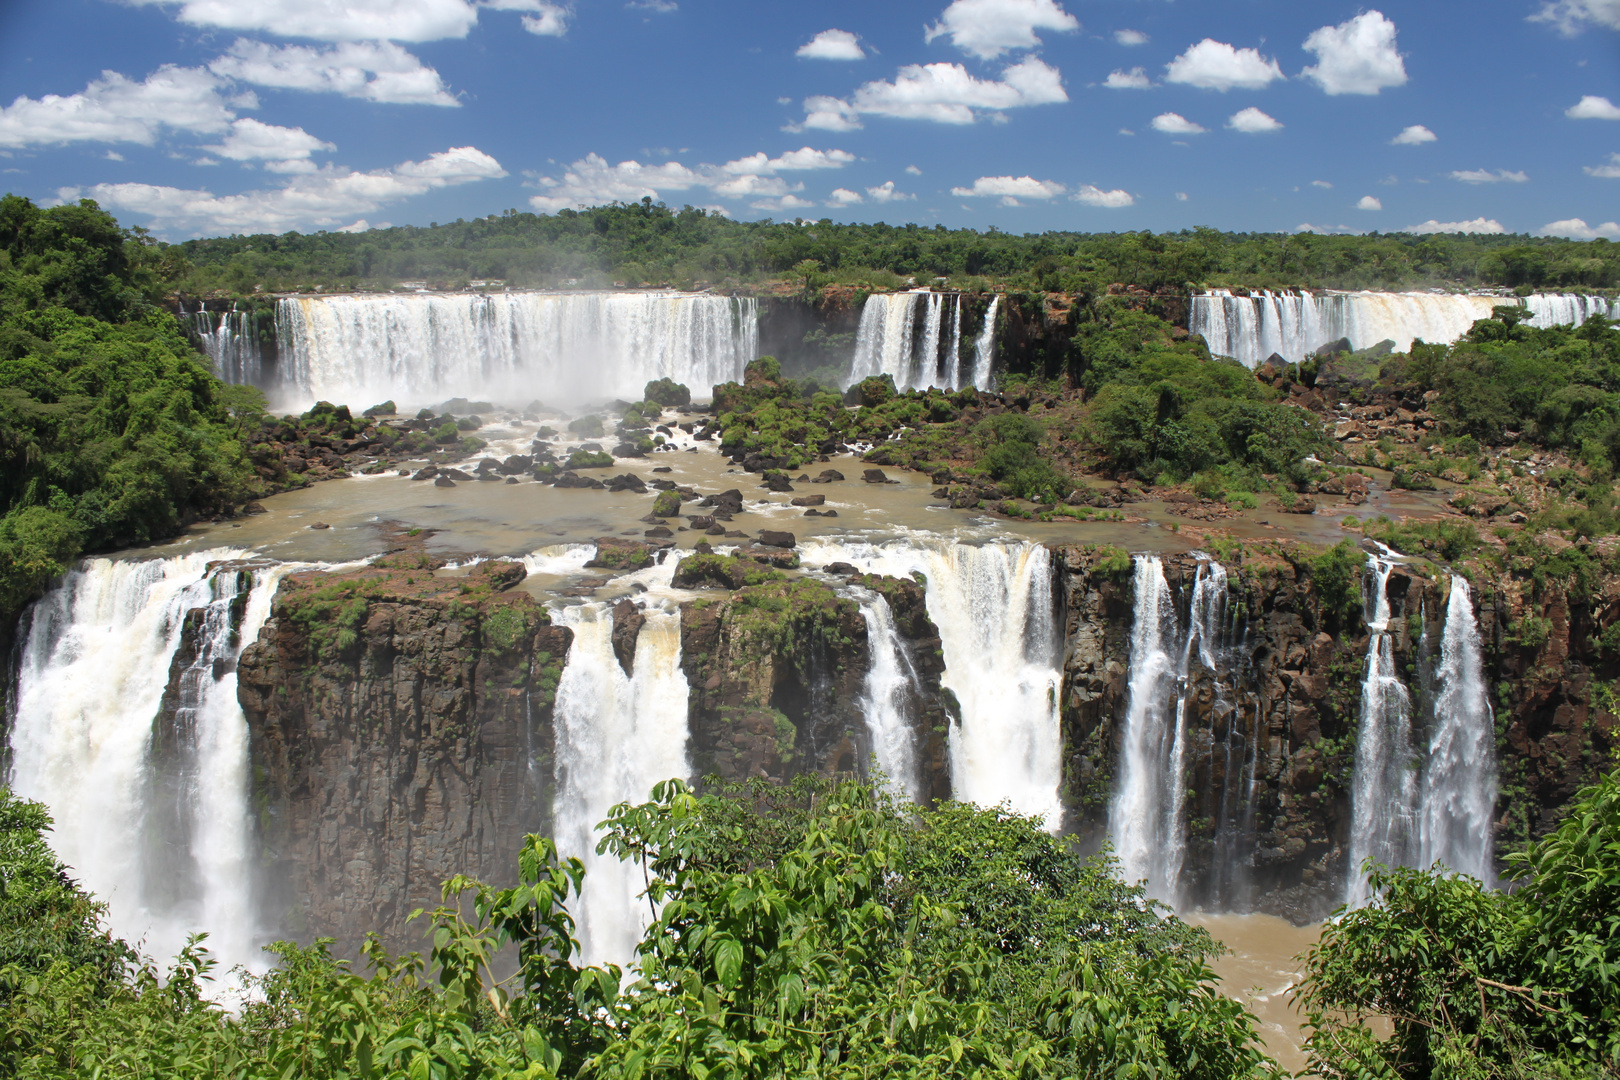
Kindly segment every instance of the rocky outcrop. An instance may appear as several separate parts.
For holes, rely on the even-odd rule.
[[[506,881],[525,832],[547,832],[551,792],[551,707],[572,633],[550,625],[546,610],[526,593],[508,590],[525,575],[518,563],[484,562],[465,578],[435,578],[433,561],[408,553],[345,574],[297,573],[281,582],[270,621],[239,661],[239,695],[251,733],[254,787],[272,916],[283,930],[304,939],[330,935],[352,956],[367,929],[381,928],[395,946],[416,946],[417,928],[404,926],[410,910],[439,903],[439,882],[457,872]]]

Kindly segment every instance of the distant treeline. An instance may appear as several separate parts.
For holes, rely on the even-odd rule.
[[[1198,286],[1381,288],[1501,286],[1522,289],[1613,289],[1620,285],[1620,246],[1603,240],[1584,242],[1516,235],[1336,235],[1221,232],[1205,228],[1164,234],[1051,232],[1021,235],[934,226],[813,222],[739,222],[692,207],[675,210],[649,200],[544,216],[510,210],[483,218],[363,232],[237,236],[187,241],[166,250],[189,263],[178,284],[191,294],[389,287],[409,280],[450,287],[491,279],[516,287],[637,285],[742,286],[784,277],[802,279],[807,286],[844,283],[883,288],[946,279],[952,287],[1034,289],[1093,294],[1114,283],[1175,290]]]

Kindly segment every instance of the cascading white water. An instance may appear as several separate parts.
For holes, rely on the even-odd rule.
[[[556,768],[554,834],[561,855],[581,858],[588,868],[576,914],[584,962],[629,964],[652,914],[640,868],[611,854],[597,855],[598,825],[616,803],[645,801],[656,782],[688,776],[688,686],[682,666],[679,613],[649,609],[637,641],[632,676],[626,676],[612,648],[612,609],[603,602],[553,608],[556,621],[571,628],[575,636],[558,686],[555,708]]]
[[[1183,903],[1182,871],[1186,854],[1186,780],[1190,735],[1187,712],[1193,660],[1212,672],[1220,671],[1220,637],[1227,590],[1227,574],[1219,562],[1199,562],[1184,637],[1178,628],[1174,599],[1157,556],[1138,556],[1135,560],[1135,594],[1129,666],[1128,701],[1121,756],[1120,781],[1110,813],[1110,833],[1126,881],[1145,881],[1150,895],[1174,906]]]
[[[1495,883],[1491,860],[1492,826],[1497,790],[1494,723],[1484,676],[1481,639],[1466,579],[1453,575],[1435,681],[1434,722],[1418,815],[1418,867],[1428,867],[1437,862],[1454,871],[1475,877],[1489,886]]]
[[[895,795],[912,802],[918,801],[921,786],[915,744],[915,731],[907,709],[919,689],[919,681],[909,655],[895,627],[888,601],[871,590],[850,586],[849,591],[857,601],[867,627],[869,665],[862,708],[877,763]]]
[[[187,324],[202,351],[210,357],[216,375],[226,383],[260,386],[263,377],[261,355],[254,319],[250,313],[234,310],[227,312],[211,312],[204,310],[184,316]]]
[[[1000,300],[999,295],[992,297],[986,312],[982,328],[975,341],[974,363],[971,385],[980,389],[991,389],[991,384],[996,338],[996,324]]]
[[[209,931],[211,948],[225,965],[263,966],[256,949],[260,928],[252,896],[246,722],[236,701],[235,659],[262,627],[284,567],[255,571],[240,626],[233,627],[232,605],[239,603],[237,570],[209,575],[210,562],[244,558],[245,551],[215,550],[160,560],[136,561],[88,560],[31,609],[19,666],[16,711],[11,733],[12,785],[19,795],[46,803],[56,821],[51,846],[85,886],[108,903],[113,931],[160,957],[173,956],[190,932]],[[153,865],[149,830],[154,824],[151,741],[188,610],[204,609],[196,658],[180,676],[176,727],[189,733],[188,761],[175,812],[190,849],[181,853],[179,872],[199,883],[195,895],[153,899],[169,890],[175,867]]]
[[[697,397],[707,396],[715,384],[742,379],[744,368],[757,354],[758,305],[756,299],[669,292],[577,293],[515,292],[495,294],[362,295],[286,298],[277,303],[277,332],[287,380],[306,396],[350,403],[388,398],[426,402],[455,394],[571,402],[617,396],[639,400],[646,382],[665,377],[687,385]]]
[[[1320,346],[1346,337],[1355,349],[1367,348],[1385,340],[1393,340],[1396,351],[1408,351],[1416,338],[1431,343],[1450,343],[1467,334],[1475,320],[1489,318],[1494,306],[1521,303],[1512,297],[1452,294],[1359,292],[1283,293],[1256,291],[1247,296],[1234,296],[1226,289],[1193,296],[1188,331],[1203,336],[1212,353],[1233,358],[1254,369],[1275,352],[1290,362],[1301,362]],[[1588,313],[1611,313],[1611,307],[1603,299],[1539,293],[1522,301],[1533,313],[1530,325],[1549,326],[1583,321]]]
[[[1370,894],[1362,866],[1369,857],[1388,867],[1408,865],[1414,812],[1418,791],[1412,741],[1410,694],[1397,674],[1387,584],[1396,562],[1387,549],[1382,554],[1370,555],[1367,564],[1371,583],[1367,622],[1369,645],[1361,695],[1360,717],[1351,788],[1352,815],[1346,899],[1353,906],[1364,903]]]
[[[928,388],[957,389],[965,385],[961,352],[962,294],[919,289],[904,292],[871,294],[864,304],[846,387],[869,377],[890,375],[898,389]],[[988,349],[983,349],[971,372],[976,381],[979,363],[983,363],[988,380]],[[987,320],[988,329],[993,335],[994,318]],[[949,330],[944,323],[947,317],[952,321]]]
[[[904,577],[920,572],[925,577],[927,611],[940,631],[946,668],[941,684],[955,695],[962,715],[949,734],[953,796],[985,807],[1006,803],[1014,812],[1042,816],[1049,831],[1061,828],[1061,741],[1058,704],[1060,631],[1054,611],[1050,554],[1044,546],[1027,542],[1001,541],[975,546],[944,536],[920,535],[876,544],[816,538],[800,543],[806,563],[848,562],[868,572]]]
[[[1546,328],[1559,325],[1581,325],[1592,315],[1601,315],[1613,319],[1620,319],[1620,301],[1612,303],[1600,296],[1589,296],[1573,294],[1534,294],[1524,299],[1524,306],[1530,310],[1531,315],[1526,324],[1539,328]]]

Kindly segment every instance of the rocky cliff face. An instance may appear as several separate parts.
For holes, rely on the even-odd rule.
[[[396,945],[419,945],[405,921],[410,910],[439,902],[438,883],[456,872],[508,881],[524,833],[548,831],[551,796],[551,711],[556,684],[571,638],[530,595],[507,590],[525,575],[516,563],[484,563],[463,579],[434,578],[432,561],[402,554],[346,574],[300,573],[283,580],[270,621],[239,661],[239,695],[251,731],[254,788],[272,917],[297,937],[332,936],[351,955],[367,929],[384,928]]]

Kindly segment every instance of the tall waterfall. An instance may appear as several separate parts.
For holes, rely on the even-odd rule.
[[[997,319],[999,311],[1000,295],[992,297],[986,312],[982,328],[975,341],[974,363],[972,377],[970,385],[982,389],[990,389],[996,341]]]
[[[679,613],[648,609],[636,646],[632,676],[626,676],[612,648],[612,609],[602,602],[556,608],[555,618],[575,634],[559,684],[555,706],[556,778],[554,833],[561,855],[580,857],[588,868],[576,913],[584,962],[629,964],[651,915],[640,868],[611,854],[597,855],[598,825],[616,803],[645,801],[656,782],[690,775],[688,756],[688,687],[682,666]]]
[[[1418,867],[1440,864],[1493,885],[1491,835],[1497,790],[1494,723],[1484,676],[1481,639],[1466,579],[1453,575],[1435,680],[1434,717],[1418,817]]]
[[[668,376],[703,397],[715,384],[741,379],[745,365],[756,356],[758,307],[755,299],[669,292],[581,293],[520,292],[491,294],[305,296],[280,300],[277,309],[277,331],[287,380],[307,396],[349,402],[377,400],[430,401],[454,394],[570,402],[619,396],[638,400],[647,381]]]
[[[1361,864],[1370,857],[1387,866],[1408,865],[1417,788],[1409,692],[1397,673],[1387,585],[1396,561],[1386,553],[1368,556],[1368,567],[1371,587],[1367,605],[1369,638],[1351,790],[1352,815],[1346,902],[1355,905],[1365,901],[1369,894]]]
[[[184,316],[185,323],[202,351],[210,357],[216,375],[226,383],[262,386],[264,374],[254,314],[233,309],[228,312],[212,312],[203,310]]]
[[[1275,352],[1291,362],[1300,362],[1322,345],[1346,338],[1356,350],[1393,339],[1397,351],[1407,351],[1416,338],[1431,343],[1451,343],[1466,334],[1476,320],[1490,317],[1494,306],[1520,303],[1512,297],[1368,292],[1276,293],[1258,290],[1247,296],[1234,296],[1227,290],[1218,289],[1192,297],[1189,331],[1203,336],[1213,354],[1231,357],[1254,369]],[[1620,304],[1612,308],[1600,298],[1548,294],[1531,296],[1523,302],[1534,313],[1531,325],[1546,326],[1584,321],[1585,315],[1596,312],[1620,316]]]
[[[31,609],[20,657],[16,714],[11,729],[12,784],[18,795],[46,803],[56,821],[51,846],[84,885],[109,905],[112,930],[160,958],[174,955],[190,932],[207,930],[210,947],[225,965],[259,965],[260,926],[253,897],[246,722],[237,703],[235,662],[243,646],[256,638],[285,567],[209,573],[209,563],[246,557],[245,551],[215,550],[144,562],[89,559]],[[188,613],[201,608],[195,655],[176,664]],[[173,728],[160,731],[165,711]]]
[[[1110,812],[1110,832],[1126,881],[1146,881],[1151,895],[1175,906],[1183,902],[1182,871],[1186,854],[1186,816],[1189,728],[1187,712],[1193,661],[1216,673],[1227,590],[1227,572],[1216,562],[1199,563],[1184,637],[1179,633],[1174,599],[1158,557],[1138,556],[1135,560],[1135,593],[1131,639],[1127,712],[1124,729],[1120,783]]]
[[[943,536],[921,535],[879,544],[813,539],[800,545],[807,562],[847,561],[869,572],[904,577],[920,572],[925,577],[927,611],[940,631],[946,669],[941,683],[960,703],[961,717],[949,734],[953,796],[985,807],[1007,803],[1014,812],[1044,816],[1046,828],[1056,831],[1062,824],[1059,708],[1061,631],[1054,608],[1052,563],[1046,547],[1030,542],[1002,541],[974,546]]]
[[[889,782],[890,789],[905,800],[918,801],[921,786],[912,720],[908,710],[920,683],[909,654],[897,632],[887,599],[869,589],[850,587],[850,591],[857,601],[868,630],[869,665],[862,707],[877,764]]]
[[[1534,294],[1524,299],[1524,305],[1532,314],[1526,323],[1539,329],[1560,325],[1580,325],[1593,315],[1601,315],[1613,319],[1620,319],[1620,301],[1611,303],[1601,296],[1590,296],[1571,294]]]
[[[975,344],[974,356],[965,356],[962,347],[963,295],[920,289],[905,292],[869,295],[863,307],[847,386],[869,377],[889,374],[899,389],[936,387],[946,389],[988,385],[998,298],[992,298],[985,324]]]

